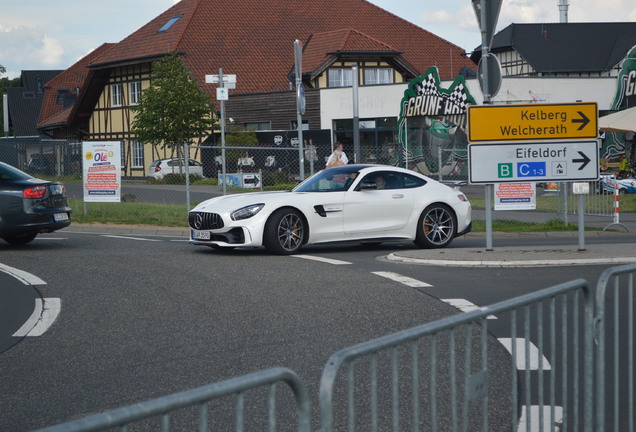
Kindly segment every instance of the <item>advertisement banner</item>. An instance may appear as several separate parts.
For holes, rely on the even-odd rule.
[[[536,209],[536,183],[532,182],[521,182],[519,183],[495,183],[495,210],[532,210]]]
[[[457,76],[449,88],[441,88],[438,67],[431,67],[427,72],[410,82],[401,102],[398,137],[401,149],[392,164],[418,170],[427,175],[455,176],[463,179],[467,176],[466,168],[468,139],[466,131],[467,121],[467,107],[476,103],[470,92],[463,76]]]
[[[88,142],[83,142],[83,182],[84,202],[121,202],[121,142],[104,142],[90,141]]]

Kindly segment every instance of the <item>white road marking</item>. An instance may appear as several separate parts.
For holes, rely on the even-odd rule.
[[[309,255],[289,255],[292,257],[300,258],[304,259],[317,261],[336,265],[349,265],[353,263],[345,261],[344,261],[326,258],[313,256]]]
[[[47,285],[44,281],[38,277],[25,271],[14,268],[0,263],[0,271],[4,272],[14,277],[26,285]]]
[[[17,332],[12,335],[15,337],[31,337],[40,336],[46,332],[57,318],[61,310],[61,300],[58,298],[44,298],[46,299],[35,298],[35,308],[31,316]]]
[[[524,431],[528,430],[532,432],[547,431],[554,431],[561,430],[560,426],[563,421],[563,408],[560,406],[554,406],[554,419],[551,418],[551,406],[529,406],[529,416],[525,404],[522,408],[522,413],[518,425],[518,431]],[[542,425],[539,423],[541,410],[543,413],[543,420]],[[527,423],[530,422],[530,429],[527,429]],[[553,424],[551,424],[551,420],[555,420]]]
[[[547,359],[542,355],[540,359],[538,348],[531,342],[528,343],[529,353],[529,364],[526,365],[526,338],[516,338],[516,359],[515,359],[518,370],[539,370],[539,364],[541,364],[544,371],[551,370],[551,366]],[[498,340],[512,355],[512,338],[499,338]]]
[[[431,287],[433,286],[425,282],[421,281],[405,276],[401,275],[397,273],[391,272],[377,271],[379,272],[372,272],[372,273],[385,278],[390,279],[408,286],[413,287]]]
[[[459,309],[464,312],[469,312],[480,309],[477,305],[465,299],[441,299],[442,301],[451,305]],[[497,319],[497,317],[493,315],[488,315],[486,319]]]
[[[115,238],[132,240],[143,241],[158,242],[162,240],[144,238],[132,237],[128,236],[108,235],[101,235],[104,237]]]
[[[39,236],[35,238],[37,241],[48,240],[68,240],[68,238],[58,237],[41,237]]]

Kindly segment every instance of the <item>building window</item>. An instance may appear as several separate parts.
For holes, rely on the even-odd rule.
[[[111,105],[114,106],[122,106],[122,84],[120,83],[118,84],[112,84],[111,87]]]
[[[246,123],[245,122],[244,127],[246,131],[256,131],[271,130],[271,122],[253,122],[251,123]]]
[[[129,84],[130,98],[130,104],[133,105],[138,105],[140,100],[141,94],[141,82],[139,81],[134,81]]]
[[[144,168],[144,147],[143,143],[137,141],[133,143],[132,152],[132,168]]]
[[[307,120],[302,120],[302,130],[309,130],[309,121]],[[293,120],[295,121],[291,121],[290,126],[291,130],[297,130],[297,121]]]
[[[328,87],[343,87],[352,86],[352,68],[333,68],[328,70]]]
[[[171,18],[159,29],[158,33],[164,32],[168,30],[173,25],[182,17],[182,15],[178,15]]]
[[[389,84],[393,83],[393,72],[391,68],[365,68],[364,71],[364,75],[365,85]]]

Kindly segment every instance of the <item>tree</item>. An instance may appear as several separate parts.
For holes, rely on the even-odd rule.
[[[196,82],[192,79],[178,54],[170,53],[153,64],[150,87],[143,91],[139,104],[135,109],[135,116],[132,126],[132,131],[139,141],[146,143],[160,144],[164,147],[176,148],[178,156],[182,154],[181,150],[183,143],[192,143],[195,139],[209,135],[215,123],[211,113],[213,108],[211,98],[200,90]]]

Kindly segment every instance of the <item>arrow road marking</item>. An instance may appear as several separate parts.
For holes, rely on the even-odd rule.
[[[577,130],[581,130],[590,123],[590,119],[581,111],[578,111],[578,113],[581,117],[581,119],[574,119],[573,118],[572,123],[581,123]]]
[[[61,300],[58,298],[35,298],[35,309],[30,317],[19,330],[12,335],[15,337],[31,337],[40,336],[46,332],[57,318],[61,309]]]
[[[583,170],[591,160],[589,158],[586,154],[581,151],[578,151],[579,155],[580,155],[584,158],[580,159],[573,159],[572,162],[575,163],[582,163],[582,165],[577,169],[579,170]]]

